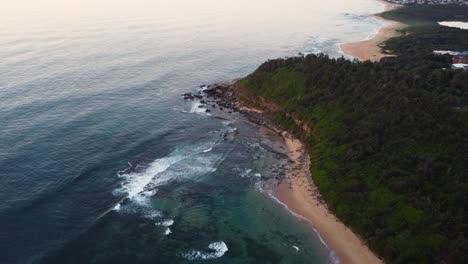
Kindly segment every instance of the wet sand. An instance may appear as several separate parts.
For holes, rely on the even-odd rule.
[[[207,94],[212,94],[218,97],[217,103],[226,108],[235,111],[239,111],[247,117],[249,121],[259,125],[259,132],[263,139],[263,144],[267,144],[275,152],[284,154],[286,159],[284,165],[284,176],[276,178],[268,189],[275,198],[285,205],[300,219],[308,224],[317,231],[332,253],[331,257],[335,260],[338,256],[339,263],[350,264],[366,264],[383,263],[363,242],[363,241],[332,214],[328,209],[313,181],[310,171],[311,160],[302,142],[277,126],[269,119],[271,103],[265,111],[240,103],[237,98],[240,89],[230,85],[224,86],[216,86],[210,90],[206,90]]]
[[[378,32],[378,33],[371,38],[366,40],[361,41],[352,43],[344,43],[339,45],[340,49],[346,54],[352,56],[360,61],[364,61],[368,60],[373,61],[378,61],[382,58],[392,56],[391,54],[384,54],[380,47],[382,43],[388,39],[399,35],[398,30],[405,26],[399,22],[387,20],[383,18],[376,15],[370,16],[385,23],[385,24]],[[387,11],[400,7],[400,6],[395,4],[389,3],[385,1],[380,1],[385,5],[384,10]]]
[[[283,131],[283,136],[288,149],[288,153],[289,163],[286,169],[286,177],[278,185],[274,194],[280,201],[288,206],[290,210],[299,215],[314,228],[316,229],[329,248],[339,257],[339,263],[351,263],[362,264],[383,263],[376,255],[372,253],[364,243],[348,228],[331,213],[322,199],[318,190],[314,184],[309,169],[310,163],[310,159],[301,141],[295,139],[290,135]]]

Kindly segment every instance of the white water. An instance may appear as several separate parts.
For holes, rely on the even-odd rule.
[[[173,225],[174,224],[174,220],[172,219],[165,219],[167,220],[163,220],[159,222],[154,223],[156,224],[154,225],[159,226],[169,227]]]
[[[208,249],[209,249],[215,252],[207,252],[196,250],[192,250],[188,252],[182,254],[183,257],[189,260],[206,260],[219,258],[223,256],[228,250],[228,249],[227,245],[222,241],[218,241],[220,242],[214,242],[208,245]]]
[[[1,190],[2,209],[19,208],[34,204],[34,210],[13,210],[5,216],[0,229],[0,235],[16,234],[0,251],[0,263],[29,263],[76,237],[76,233],[91,229],[89,220],[103,214],[96,208],[114,208],[113,214],[134,214],[154,222],[168,217],[150,207],[157,197],[156,190],[172,180],[198,181],[216,169],[223,156],[216,149],[203,153],[210,145],[201,146],[197,151],[182,149],[148,163],[146,170],[122,172],[122,178],[114,179],[111,174],[118,171],[116,161],[133,159],[139,150],[162,146],[183,146],[203,124],[192,122],[206,116],[198,108],[199,114],[182,114],[179,109],[191,110],[191,106],[180,101],[180,94],[192,91],[200,85],[227,81],[247,75],[267,59],[295,55],[300,51],[323,52],[339,57],[335,43],[358,41],[381,26],[361,16],[381,11],[381,5],[374,0],[254,0],[193,0],[13,0],[2,2],[0,10],[0,86],[1,121],[0,144],[3,148],[0,164],[3,168]],[[186,135],[173,142],[165,135],[170,129],[184,127]],[[117,179],[124,184],[114,192],[120,197],[130,197],[116,206],[114,197],[108,195]],[[66,184],[73,181],[81,172],[83,177],[72,187]],[[146,142],[160,137],[165,142]]]
[[[263,193],[266,193],[270,198],[283,207],[292,215],[298,219],[302,221],[306,222],[312,225],[313,227],[313,223],[310,223],[310,221],[302,215],[298,214],[289,208],[286,204],[281,201],[274,195],[269,191],[265,190],[259,182],[257,182],[255,186],[256,186],[257,190]],[[324,240],[320,234],[316,229],[312,227],[312,228],[317,235],[322,244],[329,250],[329,256],[328,256],[330,263],[335,264],[339,264],[340,262],[339,258],[336,253],[332,250]]]
[[[158,186],[170,180],[171,180],[171,175],[159,175],[163,172],[166,171],[169,167],[177,162],[182,160],[186,158],[186,156],[179,154],[174,153],[166,157],[158,159],[151,163],[148,169],[143,172],[137,173],[132,173],[123,175],[124,180],[122,183],[121,192],[127,193],[129,199],[137,201],[145,195],[137,196],[137,195],[143,192],[144,189],[148,184],[153,183],[154,186]]]
[[[199,107],[204,105],[202,104],[201,104],[199,100],[194,100],[196,101],[192,102],[191,109],[190,107],[189,113],[193,113],[202,114],[210,115],[210,114],[206,112],[206,108],[204,107]]]

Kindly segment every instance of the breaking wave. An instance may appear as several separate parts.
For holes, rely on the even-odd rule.
[[[218,241],[220,242],[214,242],[208,245],[208,247],[209,251],[205,251],[191,250],[187,252],[182,254],[183,257],[189,260],[203,260],[214,259],[222,257],[228,250],[228,249],[227,245],[222,241]]]
[[[214,147],[211,147],[202,151],[204,153],[210,152],[213,148]]]
[[[163,220],[159,222],[156,222],[155,225],[157,226],[161,226],[168,227],[173,225],[174,224],[174,220],[170,219],[165,219],[167,220]]]
[[[189,111],[189,113],[194,113],[201,114],[210,115],[210,114],[206,112],[206,108],[201,106],[203,106],[203,105],[199,100],[195,100],[194,102],[193,100],[191,107]]]
[[[302,49],[301,54],[305,56],[311,54],[318,54],[322,53],[327,54],[332,57],[336,57],[338,55],[337,53],[336,44],[338,41],[337,39],[320,36],[311,36],[303,45]]]
[[[181,149],[177,149],[165,157],[157,159],[152,162],[142,171],[132,171],[118,176],[123,179],[120,187],[113,192],[116,194],[125,194],[128,199],[138,204],[146,204],[147,198],[155,195],[157,191],[157,187],[165,184],[172,180],[182,177],[188,177],[211,172],[216,169],[214,166],[221,157],[213,155],[209,153],[218,142],[208,142],[192,146],[186,146]],[[180,168],[186,169],[185,173],[180,173]]]
[[[192,145],[187,145],[174,151],[166,156],[155,160],[146,166],[140,166],[143,170],[125,170],[125,173],[119,173],[118,175],[122,180],[120,187],[113,191],[114,195],[124,195],[125,197],[122,202],[114,206],[111,210],[119,213],[136,214],[144,218],[154,220],[159,219],[163,216],[161,212],[153,208],[151,198],[157,193],[158,188],[174,180],[197,180],[215,171],[218,164],[226,157],[223,155],[218,155],[211,152],[214,147],[221,139],[217,138],[216,141],[208,142]],[[161,220],[155,224],[166,227],[173,225],[173,220],[170,219],[166,220]]]
[[[162,175],[162,172],[166,171],[170,166],[186,158],[182,155],[178,154],[174,154],[164,158],[158,159],[151,163],[147,169],[142,172],[132,173],[121,175],[124,179],[119,190],[121,193],[126,193],[128,198],[137,202],[146,196],[152,196],[150,192],[144,192],[146,188],[150,183],[155,186],[158,186],[166,182],[170,179],[169,175]]]

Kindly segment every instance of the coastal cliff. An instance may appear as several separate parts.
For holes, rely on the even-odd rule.
[[[440,27],[436,22],[438,18],[460,18],[467,10],[458,6],[430,7],[408,6],[383,15],[409,24],[404,35],[385,42],[385,48],[399,56],[395,58],[384,58],[379,63],[349,61],[342,58],[334,59],[321,55],[271,60],[263,64],[253,73],[237,82],[238,98],[242,104],[261,111],[279,126],[304,142],[311,158],[310,169],[313,181],[332,212],[342,221],[365,240],[371,249],[390,263],[453,263],[457,260],[467,259],[466,221],[467,213],[459,208],[467,207],[464,197],[468,190],[468,184],[465,165],[467,157],[467,136],[468,77],[466,72],[447,70],[450,66],[450,57],[433,55],[434,49],[451,49],[468,50],[467,31]]]

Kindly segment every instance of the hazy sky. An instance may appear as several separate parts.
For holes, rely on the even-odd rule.
[[[88,18],[130,18],[135,17],[168,18],[176,20],[190,18],[195,19],[201,16],[221,15],[225,19],[234,20],[240,17],[250,19],[294,19],[298,16],[310,16],[323,15],[332,10],[338,8],[350,13],[368,9],[366,5],[376,6],[376,0],[265,0],[0,0],[0,30],[14,26],[36,26],[40,24],[52,22],[55,26],[70,22],[84,22]]]
[[[36,17],[53,16],[58,17],[91,16],[106,14],[131,13],[136,11],[139,13],[146,9],[149,13],[153,8],[167,8],[167,6],[183,8],[184,6],[197,1],[190,1],[170,0],[168,1],[154,0],[75,0],[1,0],[0,16],[4,17],[17,18],[21,17],[26,19],[29,17]],[[143,6],[146,8],[141,8]]]

